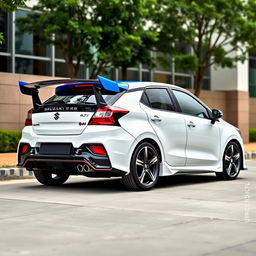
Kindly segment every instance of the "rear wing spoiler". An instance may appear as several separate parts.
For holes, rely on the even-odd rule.
[[[39,89],[49,86],[58,85],[55,89],[55,94],[61,96],[84,94],[84,95],[93,93],[96,99],[98,107],[102,107],[107,105],[102,96],[102,94],[115,94],[122,91],[128,90],[128,85],[123,82],[116,82],[105,78],[98,75],[98,80],[69,79],[53,80],[37,81],[39,82],[27,83],[19,80],[19,84],[20,92],[23,94],[32,96],[34,110],[42,105],[39,95]]]

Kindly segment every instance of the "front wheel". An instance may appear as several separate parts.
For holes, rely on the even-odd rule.
[[[130,174],[123,176],[123,182],[127,189],[132,190],[141,191],[150,189],[155,185],[157,181],[159,176],[160,164],[160,158],[158,152],[152,144],[145,142],[137,147],[134,152],[131,160],[130,167]]]
[[[50,170],[34,170],[34,174],[37,180],[41,183],[45,185],[51,186],[55,186],[62,185],[68,179],[70,175],[67,172],[57,171],[54,172]]]
[[[237,143],[233,142],[229,142],[227,146],[224,153],[223,158],[223,172],[217,173],[216,172],[216,176],[222,179],[228,180],[232,180],[236,178],[239,174],[241,168],[242,160],[242,153],[240,148]]]

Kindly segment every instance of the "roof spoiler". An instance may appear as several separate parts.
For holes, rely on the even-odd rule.
[[[27,83],[19,80],[19,84],[20,92],[23,94],[32,96],[33,106],[36,109],[42,105],[39,95],[39,89],[49,86],[56,85],[60,85],[55,88],[55,94],[60,96],[65,95],[76,95],[78,92],[83,93],[94,93],[97,103],[97,107],[102,107],[107,105],[102,96],[102,93],[113,94],[126,90],[128,90],[128,85],[122,82],[116,82],[105,78],[98,75],[98,80],[71,79],[51,80],[40,81],[31,83]]]

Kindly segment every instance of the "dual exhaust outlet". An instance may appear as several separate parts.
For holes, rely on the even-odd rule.
[[[78,164],[77,166],[77,170],[81,173],[94,171],[90,168],[89,167],[89,166],[85,164]]]

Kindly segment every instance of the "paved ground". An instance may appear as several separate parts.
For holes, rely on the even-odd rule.
[[[161,179],[159,185],[154,190],[147,192],[128,192],[124,190],[119,179],[98,179],[74,178],[61,187],[55,188],[44,187],[33,180],[0,181],[0,255],[38,255],[91,255],[95,256],[108,255],[115,256],[136,255],[214,255],[218,256],[227,255],[237,256],[256,255],[256,161],[247,161],[250,171],[241,173],[240,178],[234,181],[217,181],[214,175],[178,176]]]

